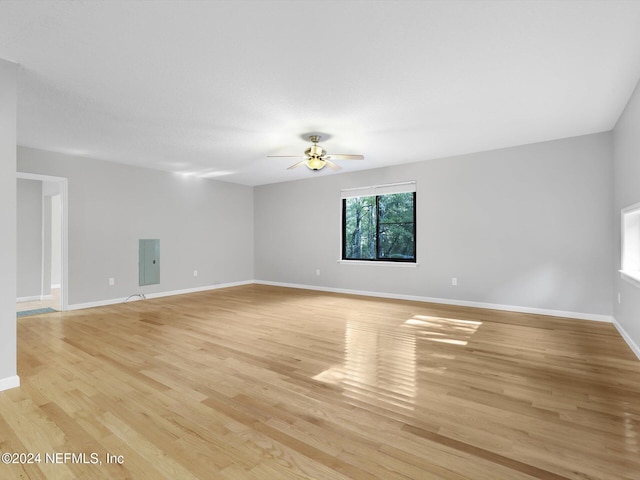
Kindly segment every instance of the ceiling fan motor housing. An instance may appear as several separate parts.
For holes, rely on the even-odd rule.
[[[326,151],[321,147],[315,144],[305,150],[305,155],[309,157],[322,157],[326,155]]]

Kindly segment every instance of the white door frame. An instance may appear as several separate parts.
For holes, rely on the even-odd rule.
[[[64,177],[37,174],[22,172],[16,172],[16,179],[22,179],[33,180],[59,183],[61,210],[61,231],[62,235],[61,242],[61,310],[65,312],[68,308],[68,179]]]

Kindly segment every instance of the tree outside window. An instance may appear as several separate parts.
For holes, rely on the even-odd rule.
[[[416,262],[415,221],[415,192],[399,193],[343,198],[343,209],[342,256],[343,260],[394,261]]]

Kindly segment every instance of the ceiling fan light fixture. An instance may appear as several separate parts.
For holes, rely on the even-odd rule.
[[[310,157],[305,163],[306,166],[310,169],[315,171],[320,170],[324,167],[326,163],[325,162],[322,158],[317,157],[313,156],[315,157]]]

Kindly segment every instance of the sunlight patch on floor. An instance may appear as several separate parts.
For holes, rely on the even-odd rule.
[[[414,327],[421,339],[445,344],[463,346],[467,345],[471,337],[483,323],[479,321],[436,317],[416,315],[405,321],[405,324]]]

